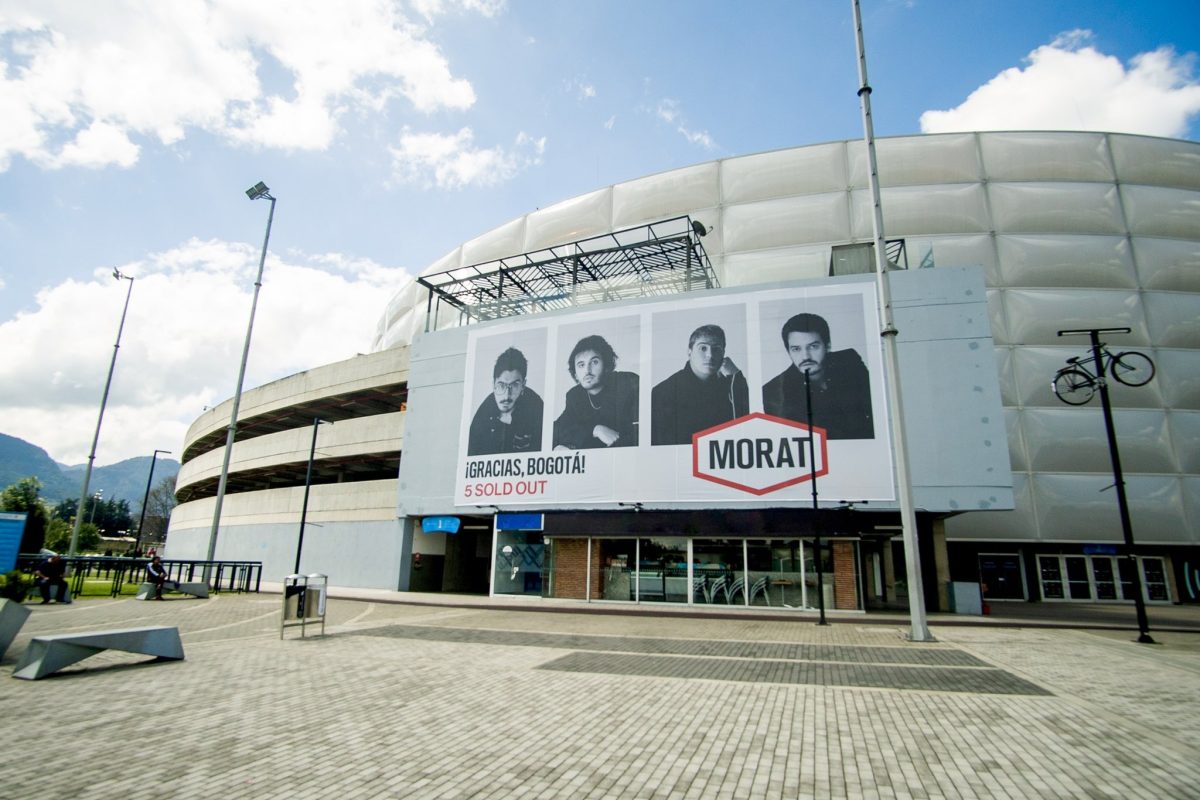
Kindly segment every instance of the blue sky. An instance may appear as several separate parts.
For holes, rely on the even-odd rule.
[[[137,278],[96,460],[101,465],[164,448],[179,451],[188,423],[233,392],[268,205],[242,193],[262,179],[278,200],[246,386],[367,351],[378,315],[397,287],[455,246],[523,213],[621,180],[726,156],[862,136],[850,0],[730,2],[655,0],[351,0],[328,2],[209,0],[0,1],[0,353],[0,431],[36,442],[61,461],[77,463],[87,456],[125,290],[109,276],[114,266]],[[985,129],[1078,129],[1124,131],[1193,139],[1200,137],[1200,7],[1193,3],[864,0],[863,9],[877,135]]]

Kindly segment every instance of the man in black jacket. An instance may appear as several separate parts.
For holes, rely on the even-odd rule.
[[[520,452],[538,452],[541,448],[543,409],[543,400],[525,384],[529,363],[518,349],[510,347],[500,354],[493,369],[493,391],[483,401],[477,410],[470,425],[468,443],[468,456]]]
[[[805,373],[809,378],[812,401],[812,425],[826,429],[828,439],[874,439],[869,373],[859,354],[853,349],[832,352],[828,323],[816,314],[800,313],[788,319],[781,329],[781,336],[792,365],[763,386],[763,406],[766,414],[808,424],[809,414],[805,393]]]
[[[65,578],[66,564],[59,555],[52,555],[37,565],[35,572],[43,604],[50,604],[51,588],[57,588],[56,598],[58,603],[70,603],[68,587]]]
[[[693,434],[748,414],[748,384],[737,366],[725,355],[726,339],[723,329],[715,325],[703,325],[692,332],[689,340],[687,365],[652,388],[651,402],[651,439],[653,445],[691,444]]]
[[[583,337],[574,347],[568,360],[568,370],[576,384],[566,392],[564,409],[554,424],[553,443],[555,449],[580,449],[637,446],[639,433],[639,378],[635,373],[616,371],[617,356],[609,343],[599,334]]]

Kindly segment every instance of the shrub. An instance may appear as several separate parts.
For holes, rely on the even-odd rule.
[[[17,602],[23,602],[34,582],[34,578],[14,569],[0,576],[0,597]]]

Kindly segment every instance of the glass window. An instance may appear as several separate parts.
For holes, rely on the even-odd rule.
[[[1141,558],[1140,562],[1142,567],[1147,600],[1165,602],[1170,600],[1169,592],[1163,560],[1159,558]]]
[[[1092,560],[1092,571],[1096,589],[1096,597],[1100,600],[1117,600],[1115,570],[1112,557],[1094,556]]]
[[[544,541],[541,533],[522,531],[499,531],[496,538],[497,544],[493,592],[497,594],[541,596],[543,583]]]
[[[693,603],[704,603],[745,604],[745,574],[743,556],[743,540],[694,539],[693,544]]]
[[[598,565],[598,584],[592,589],[592,596],[597,599],[627,601],[633,600],[633,575],[636,564],[637,541],[633,539],[594,539],[593,544],[593,555]]]

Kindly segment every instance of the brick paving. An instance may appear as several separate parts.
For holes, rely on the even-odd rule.
[[[473,608],[398,604],[380,598],[330,599],[325,636],[280,638],[279,595],[229,595],[154,603],[88,598],[69,606],[31,606],[33,613],[0,665],[9,674],[34,634],[167,624],[180,627],[187,660],[160,664],[130,654],[103,654],[55,677],[33,682],[0,678],[1,795],[8,797],[105,798],[394,798],[573,798],[1200,798],[1200,635],[1156,631],[1157,646],[1136,645],[1128,631],[932,625],[936,643],[906,643],[903,624],[862,624],[851,616],[823,628],[797,619],[716,619],[517,610],[496,602]]]

